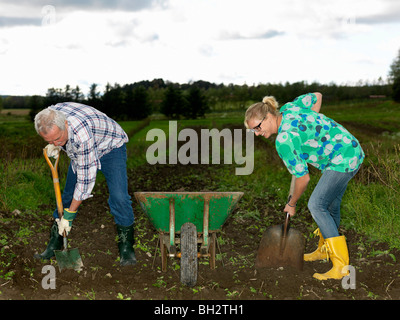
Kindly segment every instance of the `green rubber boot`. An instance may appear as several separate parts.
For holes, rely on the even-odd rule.
[[[50,231],[50,239],[48,244],[47,247],[43,253],[39,254],[35,254],[34,257],[36,259],[48,260],[54,257],[55,256],[54,251],[55,250],[59,250],[62,248],[63,244],[63,238],[58,232],[58,225],[56,221],[54,221]]]
[[[115,225],[117,226],[118,240],[118,246],[120,254],[120,265],[123,266],[135,265],[137,262],[135,254],[133,247],[134,241],[134,229],[133,225],[126,227],[119,225]]]

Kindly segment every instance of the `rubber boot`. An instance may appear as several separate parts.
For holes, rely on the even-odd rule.
[[[349,265],[349,257],[348,250],[345,237],[343,236],[339,236],[337,237],[333,237],[325,240],[325,245],[330,259],[331,259],[333,266],[329,271],[323,274],[316,273],[312,276],[318,280],[337,279],[341,279],[348,274],[348,270],[342,273],[342,268]]]
[[[304,261],[312,261],[323,260],[327,259],[327,255],[325,251],[324,253],[324,247],[323,247],[325,240],[322,235],[319,228],[315,230],[314,233],[317,236],[319,236],[319,241],[317,249],[313,252],[308,254],[304,254]]]
[[[35,254],[34,257],[36,259],[48,260],[54,257],[55,256],[54,251],[55,250],[61,250],[61,249],[63,245],[63,238],[58,232],[58,225],[56,221],[54,221],[50,231],[50,239],[48,244],[47,247],[43,253],[39,254]]]
[[[133,224],[131,226],[125,227],[117,224],[118,241],[118,245],[120,256],[120,265],[122,266],[135,265],[137,262],[135,254],[133,247],[134,241],[134,229]]]

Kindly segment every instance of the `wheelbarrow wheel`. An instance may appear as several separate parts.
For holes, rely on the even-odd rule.
[[[196,226],[193,224],[188,222],[183,224],[181,228],[181,283],[190,287],[192,287],[196,284],[197,280],[197,273],[198,269],[197,258],[197,233]]]

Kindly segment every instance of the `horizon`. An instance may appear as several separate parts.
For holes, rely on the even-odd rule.
[[[186,85],[190,85],[194,83],[202,81],[208,83],[218,86],[222,85],[227,86],[231,85],[240,86],[256,87],[262,85],[280,85],[284,86],[288,83],[290,85],[297,83],[303,83],[307,85],[316,84],[320,86],[324,86],[331,87],[329,86],[348,87],[373,86],[391,86],[387,78],[385,82],[382,78],[380,83],[371,83],[367,81],[369,80],[363,81],[361,79],[355,83],[346,83],[338,84],[333,82],[329,83],[310,82],[304,81],[291,82],[267,83],[262,83],[254,84],[250,85],[245,83],[243,84],[221,83],[217,83],[204,80],[196,80],[198,81],[184,83],[172,82],[168,80],[160,79],[165,82],[166,85],[171,84],[178,84],[179,86]],[[47,92],[43,95],[39,95],[35,94],[31,95],[18,95],[4,94],[0,94],[0,97],[27,97],[38,96],[45,97]],[[142,80],[130,83],[126,83],[122,84],[118,83],[113,83],[119,85],[122,87],[129,85],[136,84],[145,81],[151,82],[159,79],[146,80]],[[63,87],[59,88],[51,87],[46,89],[59,89],[64,90],[68,84]],[[86,94],[82,91],[81,91],[85,98],[86,99],[89,93],[89,88]],[[102,96],[104,93],[104,91],[98,91],[99,95]],[[70,89],[77,88],[74,85],[70,85]],[[378,79],[373,81],[380,81]]]

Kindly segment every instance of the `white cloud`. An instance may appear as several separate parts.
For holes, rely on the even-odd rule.
[[[390,64],[397,53],[399,40],[397,22],[389,19],[385,24],[383,19],[399,8],[395,3],[388,0],[345,1],[293,0],[272,1],[268,0],[217,0],[125,1],[54,1],[54,18],[51,11],[43,12],[46,1],[0,1],[3,9],[1,15],[6,18],[0,21],[0,69],[4,75],[0,81],[0,94],[45,94],[48,88],[80,85],[85,93],[92,82],[104,86],[107,82],[124,84],[156,78],[180,82],[203,80],[219,83],[242,83],[311,81],[342,83],[376,79],[381,76],[385,79]]]

